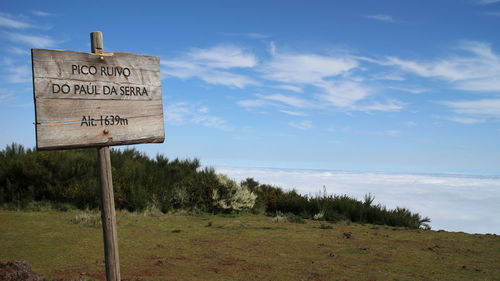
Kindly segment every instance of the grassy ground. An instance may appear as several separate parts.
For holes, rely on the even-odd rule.
[[[272,221],[270,217],[250,215],[225,216],[177,214],[171,215],[149,214],[138,214],[119,212],[118,217],[118,231],[122,278],[126,280],[500,280],[500,236],[486,235],[475,235],[438,231],[408,230],[382,226],[339,223],[333,224],[309,221],[305,224],[296,224]],[[81,219],[78,224],[74,221],[82,211],[57,212],[53,211],[32,212],[0,211],[0,261],[24,259],[31,264],[34,271],[50,278],[104,280],[102,233],[100,226],[94,223],[99,220],[99,214]]]

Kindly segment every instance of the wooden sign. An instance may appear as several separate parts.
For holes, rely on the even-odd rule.
[[[36,120],[36,141],[38,150],[42,150],[132,144],[164,141],[164,123],[159,58],[157,57],[125,53],[103,53],[99,54],[56,50],[32,49],[33,80]]]

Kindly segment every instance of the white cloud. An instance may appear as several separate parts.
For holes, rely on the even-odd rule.
[[[271,60],[263,65],[261,69],[260,69],[266,79],[276,81],[292,84],[312,84],[321,82],[326,78],[337,76],[353,69],[358,66],[357,61],[348,57],[338,57],[322,56],[314,54],[275,54]]]
[[[366,98],[370,95],[370,89],[364,86],[359,83],[349,81],[341,82],[325,81],[320,82],[322,83],[317,83],[318,87],[323,89],[324,93],[318,95],[320,98],[337,107],[350,107],[357,102]]]
[[[256,57],[252,54],[244,52],[241,48],[229,45],[220,45],[222,46],[217,46],[207,49],[194,49],[187,53],[187,57],[192,61],[200,65],[204,65],[210,68],[223,68],[221,69],[234,68],[238,67],[245,68],[254,67],[257,63]]]
[[[246,100],[242,100],[237,102],[237,104],[241,106],[246,108],[263,107],[269,105],[269,102],[266,101],[261,99],[248,99]]]
[[[384,75],[379,75],[375,77],[374,78],[374,79],[379,80],[384,80],[399,81],[403,81],[406,79],[403,76],[390,74],[382,74]]]
[[[467,117],[453,116],[451,116],[446,118],[447,119],[454,122],[465,124],[476,124],[485,122],[485,120],[484,119],[480,119]]]
[[[200,124],[206,127],[210,127],[222,130],[228,130],[230,129],[225,120],[219,117],[213,116],[203,115],[201,116],[193,117],[192,122],[199,124]]]
[[[293,122],[293,121],[289,123],[289,125],[295,128],[302,130],[309,130],[313,128],[313,126],[312,122],[308,120],[303,120],[305,121],[297,122]]]
[[[399,87],[389,86],[388,88],[400,91],[411,93],[413,94],[417,94],[424,93],[429,91],[429,89],[419,88],[400,87]]]
[[[13,90],[2,88],[4,89],[0,88],[0,104],[6,101],[11,99],[14,95],[12,91]]]
[[[495,3],[500,2],[500,0],[476,0],[476,4],[477,3],[481,5],[486,5]]]
[[[308,107],[310,106],[310,102],[304,99],[297,98],[297,97],[279,94],[266,95],[258,94],[257,95],[258,97],[265,100],[273,101],[281,103],[292,107],[303,108]]]
[[[259,94],[255,94],[256,98],[254,99],[249,99],[241,100],[237,102],[238,105],[247,109],[250,109],[262,107],[271,107],[278,108],[278,111],[289,115],[298,116],[306,116],[306,113],[300,112],[293,110],[289,110],[289,108],[299,108],[304,109],[317,107],[311,101],[293,96],[280,94],[273,94],[269,95]]]
[[[217,172],[223,173],[238,181],[251,177],[261,183],[276,185],[288,190],[294,188],[301,194],[316,194],[321,191],[321,187],[325,186],[328,194],[347,195],[362,200],[364,195],[370,193],[375,196],[375,204],[379,203],[390,208],[405,207],[424,216],[430,217],[432,229],[444,229],[448,231],[463,231],[471,233],[493,233],[500,234],[500,220],[498,216],[500,195],[497,190],[500,185],[500,177],[494,176],[465,176],[457,175],[386,173],[364,172],[349,172],[313,170],[250,168],[217,167]],[[484,221],[492,222],[485,225]]]
[[[400,111],[404,109],[405,105],[403,102],[391,99],[383,103],[376,101],[368,104],[362,105],[356,105],[352,107],[354,110],[365,111],[376,111],[391,112],[395,112]]]
[[[358,61],[348,55],[334,56],[325,56],[307,53],[280,53],[276,51],[276,47],[273,44],[272,53],[272,57],[270,61],[264,63],[259,69],[265,79],[295,86],[316,88],[319,93],[314,96],[323,102],[327,101],[329,106],[346,108],[368,97],[371,91],[368,87],[359,83],[364,79],[356,80],[349,73],[359,67]],[[288,105],[296,107],[316,107],[310,102],[293,103],[289,102]]]
[[[33,25],[25,22],[13,19],[12,18],[12,17],[5,14],[0,14],[0,26],[17,29],[22,29],[31,28],[35,27]]]
[[[389,136],[398,136],[400,133],[400,131],[396,130],[389,130],[385,131],[385,134]]]
[[[281,112],[288,115],[295,116],[306,116],[309,115],[303,112],[294,111],[288,110],[278,110]]]
[[[38,10],[34,10],[33,12],[32,10],[32,14],[36,15],[37,16],[43,17],[52,16],[52,14],[47,12]]]
[[[11,53],[18,55],[28,55],[30,54],[29,49],[25,48],[27,49],[16,47],[10,47],[6,49]]]
[[[186,121],[187,116],[191,114],[192,110],[188,104],[183,102],[179,102],[177,103],[171,103],[167,106],[166,107],[165,112],[165,116],[167,123],[178,125],[184,124]]]
[[[376,14],[374,15],[364,15],[363,17],[380,21],[392,23],[395,22],[394,18],[390,15],[380,14]]]
[[[453,112],[461,114],[472,115],[485,116],[496,117],[500,117],[500,99],[479,99],[481,100],[463,101],[452,101],[440,102],[444,105],[449,107]]]
[[[202,126],[214,128],[222,130],[230,130],[230,127],[225,120],[219,117],[215,116],[209,114],[209,108],[205,106],[197,105],[190,104],[185,102],[179,102],[175,103],[172,103],[166,106],[165,112],[166,120],[167,124],[177,125],[178,126],[191,123],[202,125]]]
[[[27,66],[20,66],[8,65],[10,66],[6,67],[7,73],[5,77],[6,77],[6,81],[10,83],[23,83],[30,82],[31,80],[31,68]]]
[[[6,33],[8,39],[16,43],[21,43],[31,46],[29,47],[40,48],[45,48],[52,47],[56,45],[56,43],[53,39],[48,36],[38,36],[28,35],[17,33],[13,33],[10,32]]]
[[[239,88],[245,88],[249,86],[259,86],[263,88],[278,88],[297,93],[305,93],[303,97],[280,94],[258,94],[256,99],[244,99],[236,103],[241,106],[247,108],[264,107],[268,106],[281,108],[285,106],[296,108],[320,108],[337,107],[347,110],[361,110],[354,108],[356,104],[372,95],[374,91],[365,81],[365,77],[352,73],[357,70],[361,70],[360,63],[356,58],[345,53],[334,55],[321,55],[310,53],[278,53],[275,43],[271,42],[270,49],[271,59],[263,60],[258,66],[258,59],[253,55],[236,46],[230,45],[221,45],[205,49],[191,49],[179,58],[167,60],[162,60],[162,74],[183,79],[198,78],[209,84],[224,85]],[[371,105],[372,109],[360,109],[365,111],[374,110],[396,111],[396,104],[376,104]],[[259,80],[251,76],[253,74],[260,74]],[[265,80],[280,83],[269,85]]]
[[[240,88],[244,88],[250,85],[258,85],[257,81],[247,76],[227,71],[236,68],[253,68],[257,63],[256,57],[252,54],[244,52],[242,49],[234,46],[216,46],[208,49],[192,49],[181,57],[173,60],[162,60],[161,63],[164,67],[161,73],[183,79],[196,78],[200,79],[210,84],[222,85]]]
[[[235,36],[246,37],[252,39],[264,39],[269,38],[269,36],[261,33],[252,32],[248,33],[221,33],[228,36]]]
[[[408,127],[413,127],[417,126],[417,123],[413,121],[409,121],[405,122],[405,125]]]
[[[232,73],[223,71],[208,70],[203,72],[199,74],[199,78],[206,82],[210,84],[216,84],[235,87],[240,88],[244,88],[250,85],[257,85],[258,83],[257,81],[247,76]]]
[[[303,89],[301,87],[290,85],[278,85],[276,86],[272,86],[275,88],[282,89],[299,93],[303,92]]]
[[[457,55],[450,57],[425,62],[412,60],[407,60],[394,57],[390,57],[381,64],[396,66],[403,70],[423,77],[440,79],[449,82],[454,88],[467,91],[500,91],[500,56],[493,51],[490,45],[483,42],[469,41],[463,41],[457,46],[457,50],[465,52],[466,55]]]

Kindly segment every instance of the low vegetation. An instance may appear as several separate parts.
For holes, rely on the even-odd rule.
[[[237,214],[211,214],[180,211],[164,214],[158,210],[147,209],[143,212],[130,212],[123,210],[117,212],[118,234],[122,280],[311,280],[498,280],[500,275],[499,259],[500,247],[500,236],[490,235],[479,235],[354,223],[346,221],[336,223],[308,220],[303,223],[291,223],[286,218],[287,214],[279,214],[272,217],[247,213]],[[101,226],[94,224],[98,212],[73,209],[63,212],[45,208],[38,212],[0,210],[0,262],[23,260],[29,262],[33,271],[52,280],[104,280],[103,246]]]
[[[111,150],[115,204],[118,209],[132,211],[143,211],[149,209],[158,209],[164,213],[182,210],[194,212],[221,213],[237,213],[249,211],[255,214],[286,214],[288,221],[302,222],[305,218],[331,222],[346,221],[404,227],[415,229],[428,227],[429,219],[404,208],[388,209],[381,205],[372,204],[374,197],[370,195],[365,196],[364,200],[358,200],[345,195],[330,195],[325,192],[312,196],[303,195],[293,190],[286,191],[279,187],[263,184],[249,178],[239,184],[224,175],[217,174],[214,169],[201,167],[199,160],[195,159],[181,160],[170,160],[161,154],[152,159],[134,149],[116,150]],[[34,208],[38,205],[49,204],[58,209],[68,209],[72,206],[81,209],[99,209],[100,199],[97,170],[97,159],[95,149],[42,152],[37,152],[17,144],[11,144],[0,152],[0,205],[5,209],[18,209]]]

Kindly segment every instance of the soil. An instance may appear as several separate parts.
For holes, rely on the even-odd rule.
[[[11,261],[3,263],[4,262],[0,262],[0,280],[5,281],[42,281],[46,279],[35,273],[31,269],[31,267],[27,261],[23,260],[14,260],[16,261]]]

